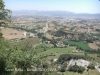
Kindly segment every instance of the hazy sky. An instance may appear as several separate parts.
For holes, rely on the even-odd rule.
[[[5,2],[6,8],[10,9],[11,10],[58,10],[69,11],[79,13],[100,13],[100,1],[98,0],[2,0]]]

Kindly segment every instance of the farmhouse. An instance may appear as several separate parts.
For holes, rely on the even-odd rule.
[[[74,53],[78,53],[80,51],[76,50],[71,51]]]

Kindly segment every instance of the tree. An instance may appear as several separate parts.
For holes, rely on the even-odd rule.
[[[9,9],[5,9],[5,6],[3,0],[0,0],[0,28],[3,24],[3,26],[7,24],[7,22],[11,22],[10,17],[11,19],[11,11]],[[0,38],[2,38],[2,34],[3,35],[0,31]]]
[[[0,75],[5,75],[5,68],[7,64],[7,62],[6,61],[9,54],[9,49],[6,42],[2,36],[4,34],[0,33]],[[10,22],[11,15],[11,11],[7,9],[5,9],[5,6],[3,0],[0,0],[0,27],[3,26],[4,26],[9,22]]]
[[[1,39],[3,34],[1,33],[0,33],[0,37]]]
[[[0,75],[4,75],[5,73],[5,69],[7,66],[8,62],[7,62],[10,52],[10,50],[8,42],[7,41],[6,42],[4,38],[0,37]]]
[[[5,9],[5,6],[3,0],[0,0],[0,26],[5,25],[9,22],[11,22],[10,17],[11,19],[11,11],[9,9]]]
[[[60,69],[60,72],[65,72],[66,70],[67,64],[65,62]]]
[[[39,33],[37,34],[38,38],[43,38],[44,33]]]

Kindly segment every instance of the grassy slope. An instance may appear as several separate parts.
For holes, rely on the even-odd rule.
[[[77,73],[73,72],[65,72],[64,75],[100,75],[100,73],[96,70],[91,70],[87,71],[89,72],[85,71],[81,74],[76,72]]]
[[[52,39],[54,36],[54,39],[61,38],[59,37],[58,37],[51,35],[48,33],[47,32],[45,36],[47,37],[45,38]]]
[[[46,50],[45,52],[43,48],[39,48],[36,52],[37,52],[37,57],[41,55],[47,55],[52,54],[50,53],[57,55],[55,56],[49,56],[52,58],[57,58],[62,54],[64,54],[70,52],[76,48],[74,47],[69,47],[65,48],[56,48],[46,49]]]
[[[97,57],[97,54],[86,54],[92,58],[92,62],[94,63],[98,63],[96,62],[100,63],[100,57]]]

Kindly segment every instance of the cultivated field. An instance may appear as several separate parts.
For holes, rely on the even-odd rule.
[[[66,42],[71,45],[75,45],[79,47],[80,47],[85,50],[86,49],[92,49],[87,45],[89,44],[81,42],[71,41]]]
[[[48,30],[54,30],[55,26],[54,24],[50,24],[48,27]]]
[[[91,49],[96,50],[98,50],[99,47],[93,43],[89,43],[88,45]]]
[[[20,38],[24,37],[23,32],[24,34],[24,31],[20,31],[13,29],[9,28],[5,28],[1,30],[2,33],[4,38],[10,40],[11,39]]]

